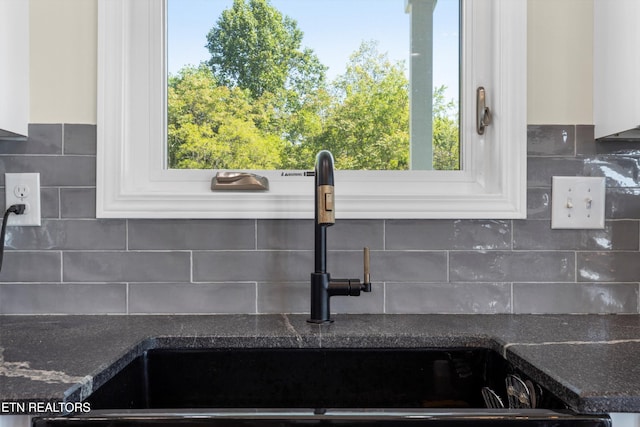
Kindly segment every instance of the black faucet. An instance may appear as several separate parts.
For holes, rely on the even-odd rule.
[[[326,234],[327,228],[335,223],[334,182],[334,163],[332,154],[328,151],[324,150],[317,153],[315,167],[315,248],[315,270],[311,275],[311,312],[310,317],[307,321],[311,323],[330,323],[330,297],[336,295],[359,296],[361,292],[371,292],[371,287],[369,271],[369,249],[364,247],[364,279],[362,283],[357,279],[332,279],[327,271],[327,243]]]

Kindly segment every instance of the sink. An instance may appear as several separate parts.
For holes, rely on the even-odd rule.
[[[484,406],[480,389],[486,385],[504,387],[504,379],[509,367],[504,359],[492,351],[485,349],[238,349],[173,350],[148,350],[95,392],[89,400],[93,409],[126,408],[130,409],[153,408],[450,408],[479,408]]]
[[[563,403],[545,390],[544,409],[511,410],[486,408],[481,391],[482,387],[492,387],[507,403],[505,377],[517,371],[499,354],[487,348],[338,349],[208,348],[204,349],[153,349],[144,352],[94,391],[87,399],[92,408],[89,413],[54,417],[36,418],[32,424],[36,427],[72,426],[77,427],[128,427],[141,425],[243,427],[279,427],[297,425],[301,427],[387,427],[410,423],[414,427],[426,423],[430,426],[496,425],[611,427],[607,416],[582,416],[565,412]]]

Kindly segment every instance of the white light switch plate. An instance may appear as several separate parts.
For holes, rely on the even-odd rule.
[[[605,177],[567,177],[553,176],[552,181],[552,216],[551,229],[603,229],[605,224]]]

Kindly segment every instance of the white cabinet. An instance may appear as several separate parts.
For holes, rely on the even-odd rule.
[[[640,0],[594,0],[594,111],[595,137],[599,138],[635,129],[628,137],[640,138],[640,77],[640,27],[637,22],[640,17]]]
[[[29,118],[29,0],[0,0],[0,139],[14,139],[26,136]]]

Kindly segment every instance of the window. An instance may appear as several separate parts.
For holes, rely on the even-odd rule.
[[[262,193],[210,192],[210,184],[214,172],[210,170],[174,170],[165,168],[166,158],[162,142],[167,137],[164,110],[166,91],[164,29],[166,7],[163,0],[114,1],[99,0],[99,47],[97,216],[102,217],[206,218],[309,218],[313,216],[313,179],[301,174],[264,171],[270,182],[270,191]],[[526,0],[464,0],[463,5],[461,131],[465,146],[461,161],[465,165],[462,171],[336,171],[337,218],[524,218],[526,208]],[[488,104],[493,112],[494,122],[481,137],[475,131],[475,92],[480,85],[487,89]]]
[[[332,152],[339,170],[459,170],[459,68],[460,0],[167,0],[168,130],[167,141],[168,167],[178,169],[308,169],[314,153],[326,148]]]

